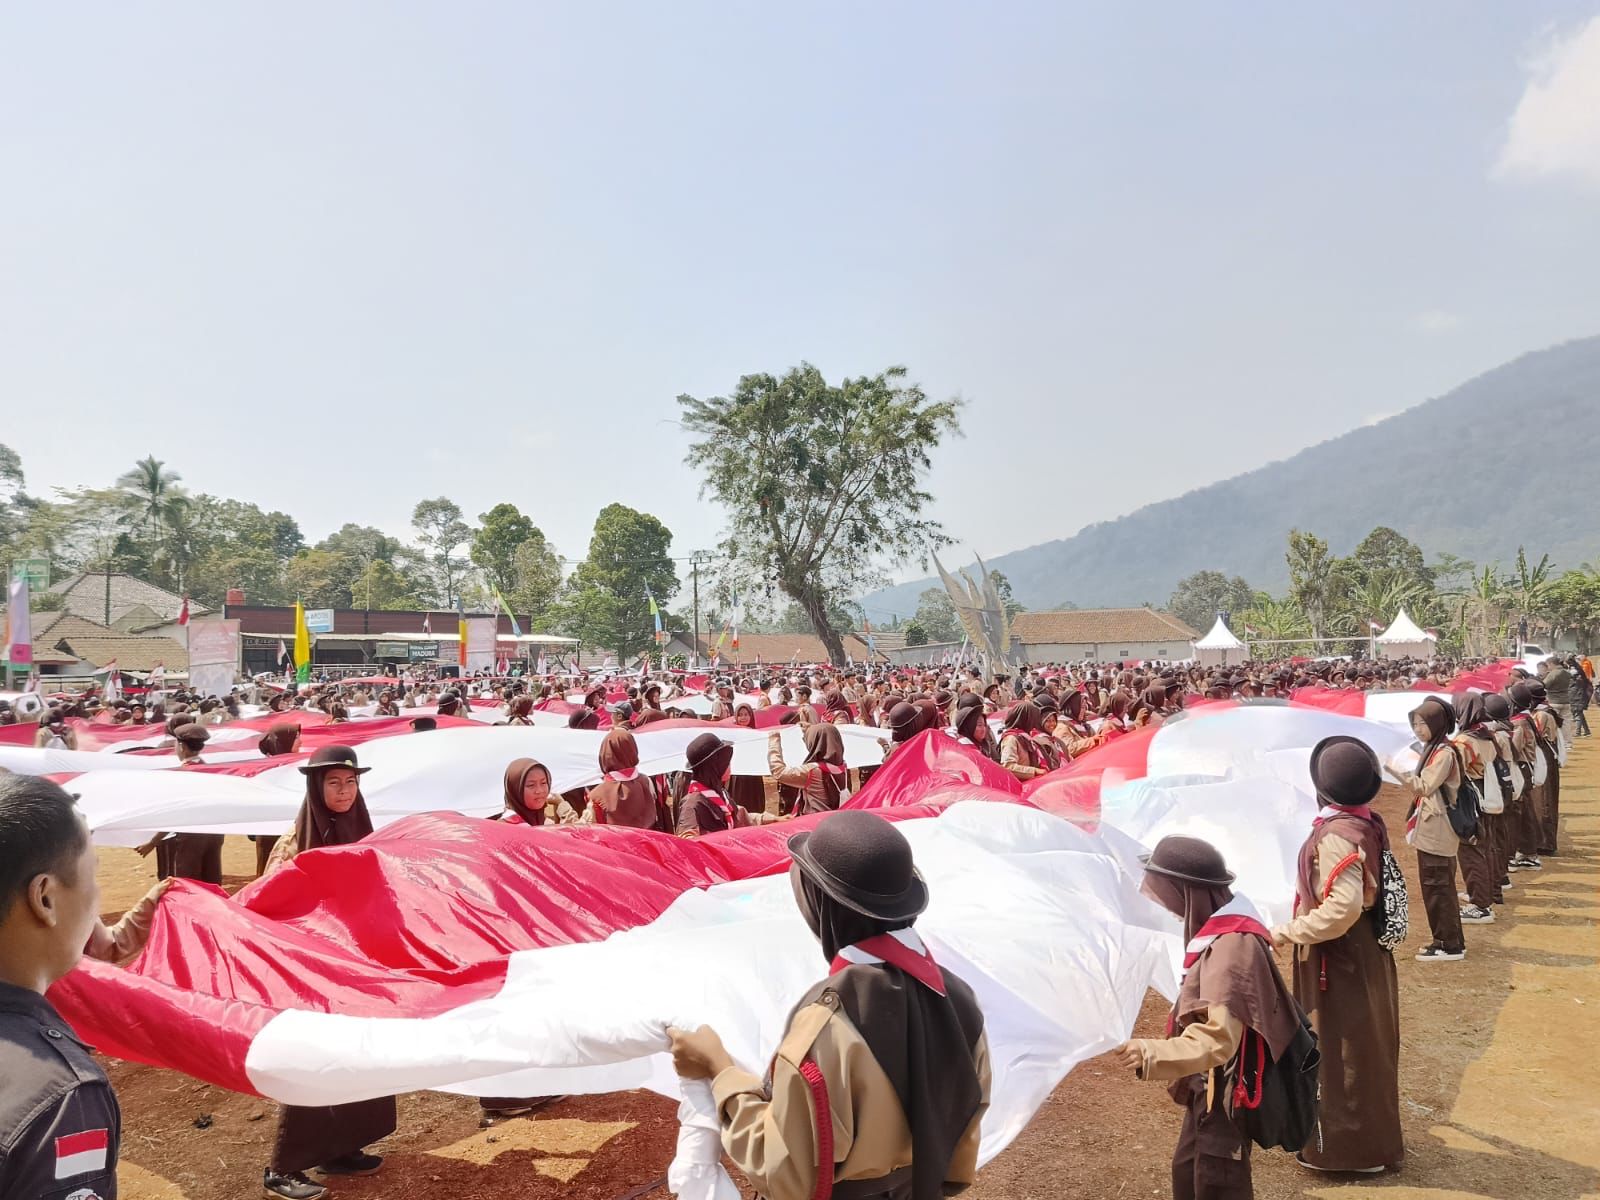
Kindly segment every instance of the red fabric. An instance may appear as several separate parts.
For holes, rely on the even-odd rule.
[[[1364,692],[1314,687],[1294,688],[1289,694],[1292,703],[1346,716],[1364,717],[1366,696]]]
[[[1267,928],[1256,919],[1240,914],[1213,916],[1202,925],[1191,945],[1203,939],[1213,939],[1224,934],[1239,933],[1257,936],[1271,946],[1271,935]],[[1199,950],[1189,950],[1185,953],[1183,965],[1185,971],[1192,967],[1203,952],[1203,948]]]
[[[941,996],[946,996],[946,985],[943,974],[930,952],[917,953],[889,934],[873,936],[855,944],[855,948],[903,971]],[[835,974],[852,965],[852,960],[837,954],[830,965],[830,972]]]
[[[113,1056],[170,1068],[233,1090],[252,1092],[243,1064],[252,1038],[277,1011],[293,1008],[368,1016],[428,1016],[495,993],[503,984],[508,954],[533,948],[596,940],[653,921],[685,889],[788,870],[787,840],[826,814],[688,839],[616,826],[538,830],[446,813],[407,817],[355,845],[310,850],[229,900],[220,889],[179,880],[159,905],[145,952],[128,969],[86,960],[51,990],[50,999],[83,1038]],[[932,816],[945,804],[974,795],[970,788],[958,795],[930,795],[928,804],[883,812],[891,820]]]
[[[973,747],[963,745],[940,730],[924,730],[893,753],[892,757],[872,774],[868,782],[841,807],[849,809],[882,809],[920,803],[937,790],[957,786],[975,786],[1017,797],[1022,795],[1021,781]]]
[[[1147,726],[1115,737],[1056,770],[1030,780],[1022,789],[1022,796],[1044,810],[1075,820],[1097,820],[1100,812],[1100,793],[1105,776],[1109,773],[1120,781],[1144,777],[1148,772],[1149,744],[1159,731],[1160,726]]]

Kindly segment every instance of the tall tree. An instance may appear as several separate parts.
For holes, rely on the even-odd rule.
[[[471,559],[492,586],[508,595],[516,586],[515,556],[519,547],[538,532],[530,519],[513,504],[501,502],[480,516],[480,527],[473,535],[471,545]]]
[[[880,581],[884,561],[906,561],[943,537],[939,525],[922,514],[931,497],[923,488],[933,448],[959,429],[959,400],[930,401],[920,387],[907,384],[903,366],[830,385],[816,367],[804,363],[781,377],[764,374],[743,376],[730,396],[703,399],[680,395],[684,427],[695,437],[686,461],[704,474],[703,493],[714,494],[731,516],[726,552],[752,583],[771,582],[804,608],[835,663],[845,662],[842,636],[829,619],[830,604]]]
[[[1554,632],[1570,631],[1575,634],[1580,649],[1587,653],[1594,645],[1600,626],[1600,574],[1592,569],[1568,571],[1552,582],[1546,596],[1546,603]]]
[[[177,472],[168,470],[163,462],[149,455],[119,477],[115,484],[126,496],[137,525],[143,529],[148,544],[154,548],[188,502],[188,495],[180,485],[181,476]]]
[[[1202,570],[1180,581],[1168,603],[1168,610],[1193,628],[1203,633],[1209,630],[1219,614],[1240,612],[1252,606],[1255,599],[1255,590],[1241,577],[1228,578],[1222,571]]]
[[[668,556],[672,534],[657,518],[615,502],[598,513],[586,559],[574,570],[564,605],[567,626],[584,641],[612,650],[620,662],[628,662],[654,644],[654,625],[648,598],[653,596],[664,613],[666,600],[677,590],[678,581],[672,560]]]
[[[1290,573],[1290,599],[1304,612],[1312,637],[1321,637],[1326,630],[1326,624],[1336,600],[1335,558],[1330,554],[1328,543],[1310,532],[1292,529],[1289,535],[1289,549],[1286,557]]]
[[[1425,565],[1423,552],[1420,548],[1392,528],[1380,526],[1373,529],[1357,546],[1345,562],[1349,579],[1357,585],[1382,577],[1394,581],[1405,581],[1431,590],[1435,582],[1433,574]]]
[[[455,607],[459,598],[462,579],[468,564],[457,552],[472,538],[472,529],[464,522],[461,508],[446,497],[419,501],[413,510],[412,523],[427,559],[434,572],[439,596],[446,607]]]
[[[532,625],[536,627],[549,625],[554,618],[562,587],[562,565],[560,557],[536,526],[531,536],[518,545],[512,557],[512,587],[504,593],[518,613],[526,612]]]
[[[1548,554],[1542,555],[1537,564],[1530,564],[1524,548],[1519,546],[1513,573],[1504,581],[1507,592],[1516,610],[1524,621],[1534,622],[1547,616],[1547,604],[1551,583],[1551,565]]]
[[[943,586],[926,588],[919,595],[919,603],[913,619],[925,633],[930,642],[939,643],[959,641],[963,636],[960,622],[952,600]]]

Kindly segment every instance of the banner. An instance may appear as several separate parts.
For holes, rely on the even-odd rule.
[[[13,578],[9,587],[4,642],[0,646],[4,659],[14,667],[29,666],[33,660],[31,634],[29,582],[25,574]]]
[[[469,671],[487,671],[493,669],[498,637],[498,617],[468,617],[463,623],[466,635],[464,668]]]
[[[305,610],[305,624],[309,633],[334,633],[334,616],[335,610],[330,609]]]
[[[188,651],[191,674],[196,667],[225,666],[232,670],[238,667],[241,630],[240,619],[201,618],[191,621],[188,627]]]

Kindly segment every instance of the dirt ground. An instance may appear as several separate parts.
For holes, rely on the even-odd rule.
[[[1380,1188],[1395,1200],[1600,1200],[1600,1092],[1589,1081],[1600,1061],[1600,751],[1580,740],[1563,782],[1561,856],[1546,858],[1543,871],[1520,873],[1495,925],[1467,926],[1468,958],[1458,964],[1419,964],[1410,956],[1428,940],[1411,854],[1401,849],[1412,891],[1412,935],[1398,959],[1402,1003],[1402,1106],[1408,1154],[1403,1172],[1376,1178],[1311,1174],[1282,1153],[1257,1153],[1254,1179],[1261,1198],[1334,1197]],[[537,1114],[482,1129],[476,1104],[463,1098],[421,1092],[400,1098],[399,1133],[375,1148],[388,1159],[379,1176],[337,1183],[335,1195],[351,1200],[436,1194],[471,1200],[505,1197],[623,1200],[668,1194],[661,1185],[677,1134],[673,1103],[645,1093],[567,1099]],[[1180,1119],[1159,1085],[1138,1083],[1105,1058],[1087,1062],[1065,1079],[1019,1139],[981,1172],[973,1200],[1169,1195],[1168,1162]],[[216,1089],[168,1071],[109,1062],[125,1110],[121,1194],[131,1200],[223,1200],[256,1195],[274,1127],[272,1104]],[[101,869],[109,917],[131,903],[153,880],[153,865],[126,851],[107,851]],[[224,863],[242,884],[253,866],[253,847],[230,838]],[[1159,1034],[1167,1006],[1155,995],[1148,997],[1136,1032]],[[1378,805],[1393,830],[1402,828],[1402,798],[1391,788]]]

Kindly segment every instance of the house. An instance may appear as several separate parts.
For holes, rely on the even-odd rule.
[[[34,661],[42,677],[68,678],[89,676],[114,661],[121,670],[143,673],[159,665],[170,674],[181,675],[187,671],[187,653],[183,646],[166,637],[125,633],[63,610],[32,613],[31,630]]]
[[[1029,663],[1096,661],[1186,660],[1192,654],[1191,643],[1201,635],[1176,617],[1146,607],[1093,609],[1019,613],[1012,619],[1012,636],[1021,646],[1022,657]]]
[[[124,632],[174,626],[185,602],[183,597],[123,572],[81,572],[50,589],[51,593],[62,597],[66,611],[86,620]],[[190,603],[191,616],[203,615],[210,611],[205,606]]]

